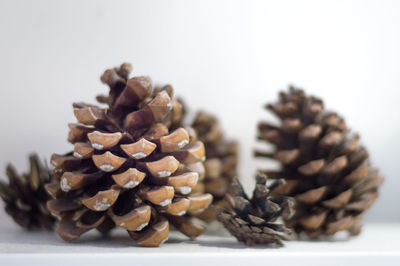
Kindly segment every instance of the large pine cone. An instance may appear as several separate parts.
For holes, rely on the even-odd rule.
[[[204,170],[202,162],[205,156],[204,144],[197,139],[190,129],[175,128],[181,119],[181,104],[172,98],[173,91],[171,86],[153,90],[151,80],[147,77],[128,78],[131,68],[130,64],[123,64],[118,68],[106,70],[100,80],[110,86],[109,96],[97,96],[98,101],[107,104],[106,108],[80,103],[74,104],[74,113],[79,123],[70,125],[69,141],[74,144],[74,151],[65,155],[52,155],[51,162],[55,167],[53,175],[57,181],[47,185],[46,189],[55,198],[46,204],[52,213],[60,218],[55,230],[64,240],[69,241],[94,228],[107,233],[114,225],[125,228],[140,246],[158,246],[167,239],[170,223],[190,237],[195,237],[202,233],[203,227],[191,223],[187,212],[197,212],[207,208],[213,199],[211,194],[190,195],[192,189],[196,186],[199,176],[198,172]]]
[[[256,156],[263,156],[278,160],[282,166],[281,170],[276,172],[268,171],[264,172],[270,177],[287,179],[287,183],[279,188],[277,193],[294,197],[297,199],[296,214],[292,219],[288,220],[288,224],[298,232],[304,232],[312,238],[317,238],[321,235],[332,235],[339,231],[346,230],[352,234],[358,234],[360,230],[359,222],[367,209],[371,206],[378,196],[377,191],[383,180],[378,171],[370,166],[367,150],[359,142],[359,136],[350,132],[343,118],[336,113],[325,111],[322,100],[312,96],[307,96],[302,90],[291,87],[288,93],[281,92],[279,102],[266,106],[282,121],[278,127],[269,123],[259,123],[259,139],[274,144],[276,148],[275,153],[256,152]]]
[[[6,171],[9,181],[9,185],[0,181],[0,195],[4,202],[6,211],[18,225],[29,230],[43,229],[52,230],[55,219],[51,215],[46,206],[46,202],[50,199],[43,186],[50,181],[50,172],[40,161],[36,154],[29,155],[30,171],[31,172],[19,175],[16,170],[12,165],[8,165]]]
[[[196,132],[199,139],[204,143],[206,151],[206,159],[204,163],[205,169],[205,178],[200,181],[195,189],[197,192],[204,192],[212,194],[214,198],[212,206],[207,209],[196,217],[209,222],[215,220],[217,213],[214,206],[222,207],[226,206],[226,202],[224,198],[233,180],[237,175],[238,153],[238,144],[234,141],[227,141],[219,124],[217,119],[213,116],[204,112],[198,112],[191,126]]]
[[[220,222],[222,222],[227,230],[240,241],[247,245],[264,244],[274,244],[280,246],[282,245],[282,240],[290,240],[291,230],[286,227],[279,219],[284,218],[289,219],[293,214],[293,199],[283,196],[273,196],[271,195],[277,187],[285,183],[283,179],[267,183],[267,176],[259,172],[256,177],[256,185],[251,199],[249,199],[238,180],[234,179],[232,183],[232,188],[230,194],[227,194],[227,200],[229,203],[229,208],[219,208],[220,211],[217,217]]]

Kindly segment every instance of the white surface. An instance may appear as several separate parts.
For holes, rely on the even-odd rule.
[[[209,264],[216,265],[242,265],[248,263],[255,265],[310,265],[344,265],[394,265],[400,265],[400,224],[369,224],[364,227],[364,231],[360,236],[348,240],[309,242],[301,241],[285,242],[285,248],[247,247],[230,237],[203,235],[195,241],[191,241],[179,234],[171,234],[170,239],[159,248],[138,248],[125,232],[121,231],[114,232],[112,238],[105,238],[96,233],[85,234],[77,243],[66,243],[51,233],[37,232],[26,233],[12,224],[0,229],[0,265],[25,265],[29,263],[40,262],[40,265],[68,265],[90,263],[86,265],[129,265],[205,265]]]
[[[252,177],[258,163],[250,157],[255,146],[256,124],[259,119],[270,117],[261,109],[265,102],[276,99],[278,89],[292,82],[325,99],[328,107],[343,113],[352,128],[362,133],[362,140],[369,149],[374,165],[380,167],[386,179],[381,198],[367,216],[367,220],[400,221],[400,211],[393,211],[393,202],[397,202],[400,184],[398,159],[400,127],[399,121],[400,75],[400,1],[378,0],[304,1],[202,0],[94,1],[68,0],[0,0],[0,119],[1,123],[0,154],[0,175],[4,172],[5,164],[10,161],[22,168],[27,166],[25,154],[35,150],[48,159],[52,152],[62,153],[72,148],[67,142],[67,122],[75,122],[71,105],[72,101],[85,101],[93,103],[95,94],[107,92],[107,88],[99,82],[99,75],[107,68],[128,60],[134,64],[134,75],[150,75],[156,83],[171,83],[179,95],[184,96],[193,109],[201,108],[218,114],[227,133],[241,142],[241,175],[248,189],[255,184]]]

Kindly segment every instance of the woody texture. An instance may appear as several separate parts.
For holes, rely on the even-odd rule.
[[[31,230],[44,229],[52,231],[55,220],[47,209],[46,207],[46,203],[50,198],[46,192],[44,187],[50,180],[50,173],[47,167],[43,165],[36,154],[29,155],[30,170],[27,173],[19,174],[15,168],[10,164],[6,167],[6,174],[8,178],[8,184],[4,182],[0,181],[0,197],[4,200],[5,210],[17,224],[26,229]]]
[[[105,233],[116,226],[126,229],[129,234],[140,246],[155,247],[167,240],[171,224],[185,235],[194,238],[201,234],[204,228],[191,222],[191,214],[203,211],[211,204],[213,197],[207,193],[192,193],[204,168],[205,151],[204,144],[197,139],[193,129],[180,127],[182,116],[182,105],[174,99],[172,86],[153,88],[150,78],[142,76],[130,78],[131,64],[122,64],[119,68],[107,69],[101,77],[101,81],[109,86],[109,94],[98,96],[97,100],[102,106],[79,103],[73,104],[75,116],[78,122],[69,125],[70,130],[68,139],[74,146],[72,151],[64,155],[54,154],[51,158],[51,163],[55,168],[52,174],[56,181],[46,185],[46,189],[54,198],[47,203],[48,208],[58,219],[55,230],[66,241],[73,240],[93,228]]]
[[[238,142],[227,140],[221,127],[216,118],[212,115],[205,112],[198,112],[193,121],[191,126],[196,132],[199,139],[204,143],[206,150],[206,159],[204,163],[205,171],[205,177],[198,184],[195,189],[196,191],[209,193],[212,194],[214,199],[211,207],[207,208],[204,212],[200,213],[197,217],[208,222],[215,220],[217,214],[216,207],[222,207],[226,206],[226,202],[224,199],[234,179],[237,175],[238,153]]]
[[[293,228],[297,233],[304,233],[314,239],[324,235],[329,236],[341,231],[348,231],[352,236],[360,233],[360,222],[366,210],[370,208],[378,196],[378,189],[383,180],[377,169],[371,166],[366,148],[360,144],[359,135],[351,132],[342,117],[335,112],[325,111],[322,99],[306,95],[303,90],[291,87],[289,91],[280,93],[278,103],[268,104],[266,108],[272,112],[280,120],[279,124],[264,122],[259,123],[259,140],[273,144],[276,149],[272,152],[256,151],[254,155],[277,160],[281,165],[281,169],[277,171],[264,171],[270,178],[283,178],[288,181],[276,189],[275,194],[290,196],[296,199],[296,214],[290,219],[286,219],[287,225]]]
[[[278,195],[272,195],[275,189],[285,183],[284,179],[278,180],[268,180],[267,176],[262,173],[258,173],[256,177],[256,185],[251,198],[247,196],[238,180],[234,179],[231,185],[230,193],[227,194],[228,207],[219,208],[218,219],[232,235],[236,237],[238,241],[242,242],[247,245],[266,245],[283,246],[282,241],[291,239],[292,231],[283,224],[283,219],[289,219],[293,214],[293,200],[289,197]]]

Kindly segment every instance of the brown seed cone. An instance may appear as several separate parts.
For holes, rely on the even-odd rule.
[[[223,223],[226,229],[241,242],[243,242],[247,245],[266,244],[272,244],[282,246],[282,240],[289,240],[292,232],[281,222],[281,218],[290,218],[293,214],[293,199],[283,196],[273,196],[271,195],[278,186],[284,184],[284,180],[275,180],[271,183],[267,183],[267,176],[261,173],[257,173],[256,184],[251,200],[246,195],[240,183],[237,179],[233,180],[230,194],[227,194],[227,200],[229,204],[229,208],[219,208],[218,220]]]
[[[97,96],[99,103],[107,103],[107,108],[81,103],[74,103],[74,113],[79,123],[70,125],[69,141],[74,144],[74,151],[64,155],[53,154],[51,161],[55,168],[53,175],[57,181],[46,186],[47,191],[55,198],[46,204],[52,213],[60,218],[55,231],[66,241],[74,240],[84,233],[95,228],[102,232],[106,232],[116,225],[127,230],[140,246],[158,246],[167,239],[170,223],[192,239],[202,233],[203,228],[192,223],[186,213],[198,212],[208,207],[212,200],[212,195],[206,194],[190,195],[191,191],[197,184],[199,173],[194,169],[202,169],[202,161],[205,156],[204,144],[190,135],[187,129],[174,127],[182,116],[180,103],[172,98],[173,92],[171,85],[153,91],[150,77],[128,77],[132,67],[128,64],[123,64],[118,68],[106,70],[100,79],[110,86],[109,96]]]
[[[256,156],[272,158],[280,162],[282,166],[280,172],[264,171],[269,176],[275,178],[285,178],[288,182],[277,189],[277,194],[295,197],[297,201],[296,214],[293,218],[287,221],[288,225],[294,228],[296,232],[305,232],[310,238],[317,238],[322,235],[332,235],[339,231],[347,230],[351,235],[359,232],[359,223],[364,213],[373,203],[378,196],[378,188],[383,180],[377,170],[371,167],[366,149],[359,142],[359,135],[351,133],[342,117],[335,113],[324,110],[322,100],[312,96],[307,96],[302,90],[291,87],[288,93],[281,92],[278,103],[266,105],[282,122],[279,126],[263,122],[259,124],[259,139],[273,144],[276,148],[275,152],[271,153],[255,151]]]
[[[206,159],[204,163],[205,169],[205,177],[198,184],[195,190],[212,194],[214,198],[213,205],[197,216],[199,218],[208,222],[215,220],[217,213],[215,207],[222,207],[226,206],[226,202],[224,198],[233,180],[237,175],[238,153],[238,143],[234,141],[227,141],[219,124],[217,119],[213,116],[204,112],[198,112],[191,126],[196,131],[198,139],[204,143],[206,150]]]
[[[0,196],[3,200],[5,204],[5,210],[13,219],[20,226],[29,230],[34,230],[41,229],[52,230],[55,219],[52,216],[46,207],[46,201],[50,198],[43,186],[50,181],[50,173],[47,167],[42,164],[36,154],[29,155],[30,168],[30,172],[19,175],[14,167],[10,163],[7,167],[6,174],[8,176],[9,184],[0,181]]]

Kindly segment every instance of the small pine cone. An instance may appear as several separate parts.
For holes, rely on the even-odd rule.
[[[203,227],[193,224],[186,213],[197,212],[207,208],[213,199],[211,194],[190,194],[197,183],[200,174],[195,169],[203,169],[202,161],[205,155],[204,144],[183,128],[174,128],[180,120],[182,115],[180,103],[172,98],[173,92],[171,85],[153,91],[151,80],[147,77],[138,77],[128,78],[131,68],[130,64],[123,64],[118,68],[106,70],[100,80],[110,86],[109,96],[98,96],[97,101],[109,105],[105,108],[82,103],[74,103],[74,113],[79,123],[70,125],[69,141],[74,144],[74,151],[64,155],[53,154],[51,161],[55,168],[53,175],[57,181],[45,186],[54,199],[49,201],[47,205],[52,214],[60,218],[56,226],[56,232],[66,241],[74,240],[84,233],[95,228],[105,234],[115,226],[125,228],[140,246],[159,246],[168,236],[170,223],[187,236],[194,238],[203,232]]]
[[[296,214],[292,219],[287,221],[288,225],[294,228],[296,232],[304,232],[310,237],[315,239],[322,235],[332,235],[340,231],[347,231],[353,235],[360,232],[359,223],[365,211],[371,206],[378,196],[378,188],[383,180],[378,171],[370,166],[367,150],[359,142],[359,135],[351,133],[342,117],[335,113],[324,110],[322,100],[312,96],[307,96],[302,90],[291,87],[288,93],[281,92],[278,103],[268,105],[267,109],[271,111],[281,120],[281,124],[277,126],[267,123],[259,123],[259,139],[273,144],[276,148],[274,153],[255,152],[256,156],[272,158],[280,162],[282,166],[280,172],[264,171],[267,175],[273,178],[285,178],[288,182],[277,189],[277,193],[293,197],[297,199]]]
[[[217,211],[216,213],[215,207],[226,207],[226,202],[224,198],[233,180],[237,175],[238,153],[238,144],[234,141],[227,141],[219,124],[217,119],[212,115],[202,112],[198,112],[191,126],[196,132],[199,139],[204,143],[206,151],[206,159],[204,163],[205,169],[205,177],[197,184],[196,191],[204,192],[212,194],[214,198],[213,205],[197,216],[199,218],[205,221],[210,222],[216,219]]]
[[[229,203],[229,208],[219,208],[218,220],[223,223],[226,229],[241,242],[247,245],[266,244],[272,244],[282,246],[282,240],[289,240],[292,232],[283,224],[279,220],[283,218],[289,219],[293,214],[293,199],[283,196],[273,196],[271,195],[278,186],[284,184],[284,180],[274,180],[269,183],[265,174],[258,173],[256,179],[256,185],[251,199],[246,195],[241,185],[237,179],[233,180],[230,194],[227,194],[227,200]]]
[[[0,181],[0,196],[3,200],[5,204],[5,210],[13,219],[20,226],[29,230],[34,230],[41,229],[52,230],[55,219],[52,216],[46,207],[46,201],[50,198],[44,189],[44,185],[50,181],[50,172],[40,161],[36,154],[29,155],[30,168],[30,172],[25,174],[19,175],[16,170],[11,164],[7,166],[6,174],[9,180],[9,185]]]

